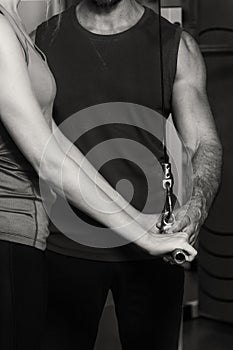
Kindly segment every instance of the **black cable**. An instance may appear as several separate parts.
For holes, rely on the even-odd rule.
[[[161,8],[162,8],[161,4],[161,0],[158,0],[158,5],[159,25],[159,35],[160,55],[160,73],[161,91],[161,95],[162,111],[162,115],[164,119],[164,124],[163,128],[164,132],[163,137],[163,143],[164,159],[164,163],[168,163],[169,161],[169,156],[167,150],[166,130],[166,126],[165,109],[165,96],[164,77],[164,69],[163,50],[162,30],[162,19]]]

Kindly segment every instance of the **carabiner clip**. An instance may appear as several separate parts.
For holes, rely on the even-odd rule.
[[[164,212],[162,215],[162,225],[163,231],[165,231],[169,228],[173,226],[175,222],[175,216],[173,212],[172,213],[168,212]]]

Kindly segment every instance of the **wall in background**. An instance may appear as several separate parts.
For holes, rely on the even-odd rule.
[[[71,0],[51,0],[49,3],[48,0],[22,0],[19,7],[19,12],[22,19],[25,24],[26,28],[29,33],[33,31],[38,25],[59,12],[71,3]]]
[[[208,94],[219,134],[224,148],[224,159],[222,185],[219,193],[211,211],[205,227],[202,231],[200,237],[199,272],[200,300],[200,307],[201,313],[209,317],[233,323],[233,224],[232,220],[233,208],[232,202],[233,194],[233,187],[232,183],[233,173],[232,159],[233,151],[233,140],[232,136],[233,124],[232,112],[233,110],[233,101],[232,97],[233,89],[233,32],[228,32],[214,31],[200,37],[200,43],[204,43],[210,45],[228,45],[232,52],[224,53],[213,53],[205,54],[205,59],[207,67],[208,79]],[[222,1],[214,0],[199,0],[199,29],[205,29],[211,27],[228,27],[233,29],[233,23],[232,19],[233,9],[233,4],[232,0],[226,0]]]
[[[199,28],[202,29],[207,26],[226,25],[233,26],[232,13],[233,15],[233,1],[231,0],[226,0],[222,1],[216,0],[199,0]]]
[[[37,26],[39,24],[45,20],[46,16],[46,1],[42,0],[36,1],[38,0],[30,1],[22,0],[19,6],[19,12],[24,24],[25,24],[26,28],[29,33],[33,31]]]

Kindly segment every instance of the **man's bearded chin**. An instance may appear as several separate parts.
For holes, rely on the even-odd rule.
[[[92,0],[92,1],[95,5],[99,7],[108,9],[112,7],[122,1],[123,0]]]

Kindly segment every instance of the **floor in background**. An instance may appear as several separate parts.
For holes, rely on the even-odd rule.
[[[198,318],[193,320],[184,322],[183,337],[183,350],[233,350],[233,325],[231,325],[203,318]],[[109,306],[105,308],[104,313],[102,318],[95,350],[121,350],[121,346],[119,340],[117,327],[117,323],[112,300],[110,298],[108,302]],[[184,303],[188,303],[198,299],[198,281],[197,272],[189,270],[185,272],[186,277],[185,288]],[[154,350],[160,350],[159,348]]]
[[[183,350],[233,350],[233,325],[226,324],[219,322],[214,321],[203,318],[199,318],[194,320],[184,322],[184,335]]]
[[[118,329],[116,317],[114,307],[112,304],[111,298],[109,298],[109,304],[106,308],[105,306],[104,312],[101,319],[98,335],[95,348],[94,350],[122,350],[121,345],[119,339]]]
[[[198,318],[188,321],[184,321],[183,336],[183,350],[233,350],[233,325],[231,325],[211,320],[204,318]],[[194,268],[194,271],[188,269],[185,274],[185,283],[184,304],[188,304],[193,301],[198,300],[198,277],[197,273]],[[187,311],[187,309],[183,312]]]
[[[200,318],[193,320],[184,322],[183,337],[183,350],[233,350],[233,325],[223,323],[202,318]],[[96,346],[94,350],[121,350],[118,334],[116,320],[113,308],[111,306],[106,308],[103,316]]]
[[[198,275],[196,270],[194,270],[198,268],[195,265],[195,269],[193,270],[185,270],[185,277],[184,296],[184,304],[198,299]]]

